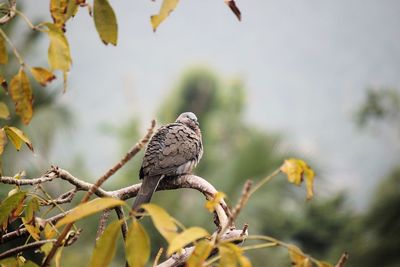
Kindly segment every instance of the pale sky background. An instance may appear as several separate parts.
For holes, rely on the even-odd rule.
[[[345,189],[349,191],[355,205],[363,207],[377,181],[400,161],[400,143],[395,137],[368,132],[360,132],[354,124],[352,114],[364,98],[365,88],[372,86],[387,86],[400,88],[400,2],[396,0],[300,0],[296,1],[282,0],[236,0],[243,14],[243,21],[239,23],[222,0],[183,0],[164,24],[153,34],[149,20],[149,16],[157,12],[162,1],[133,1],[111,0],[119,22],[119,38],[117,47],[103,45],[86,10],[82,9],[67,28],[74,63],[70,76],[69,92],[60,96],[61,101],[69,105],[76,115],[77,121],[71,135],[65,136],[57,142],[52,163],[67,167],[74,155],[82,154],[95,178],[118,160],[117,153],[121,150],[116,138],[100,132],[99,126],[105,122],[123,125],[129,117],[137,115],[143,118],[143,130],[148,126],[148,121],[156,115],[156,109],[187,67],[197,64],[207,65],[227,79],[238,76],[243,79],[248,90],[248,109],[245,114],[249,122],[271,131],[283,133],[291,149],[302,151],[317,163],[321,176],[326,177],[328,190]],[[43,16],[48,19],[48,1],[20,1],[26,4],[28,15],[32,18]],[[45,58],[48,39],[43,39],[43,51],[39,51]]]

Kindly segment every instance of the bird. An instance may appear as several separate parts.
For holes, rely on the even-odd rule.
[[[184,112],[178,116],[175,122],[160,127],[151,138],[147,146],[139,173],[139,178],[143,181],[132,207],[132,212],[143,212],[140,206],[150,201],[154,192],[162,179],[166,179],[186,174],[190,174],[199,162],[203,154],[203,149],[202,136],[197,117],[193,112]],[[142,216],[135,216],[139,219]]]

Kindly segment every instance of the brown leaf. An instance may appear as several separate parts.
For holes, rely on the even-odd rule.
[[[51,16],[53,20],[55,26],[61,29],[64,29],[65,25],[66,16],[68,4],[69,1],[67,0],[50,0],[50,10]]]
[[[43,86],[45,86],[50,82],[56,78],[54,74],[46,69],[45,68],[37,67],[32,67],[34,68],[30,68],[32,74],[36,81],[37,81]]]
[[[236,16],[237,17],[240,22],[241,20],[241,13],[234,0],[224,0],[225,2]]]
[[[8,56],[7,49],[5,42],[5,41],[2,35],[0,33],[0,64],[7,64],[8,60]]]
[[[0,75],[0,84],[6,92],[7,94],[8,92],[8,84],[4,77]]]
[[[32,118],[33,112],[33,107],[32,103],[33,99],[32,91],[28,77],[21,67],[19,71],[12,79],[10,85],[10,95],[15,105],[16,109],[16,113],[20,116],[23,123],[28,124]]]

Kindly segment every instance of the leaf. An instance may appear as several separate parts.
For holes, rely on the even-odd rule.
[[[229,7],[236,16],[240,22],[241,20],[241,13],[234,0],[224,0],[224,1]]]
[[[68,4],[69,1],[67,0],[50,0],[50,10],[51,16],[53,20],[55,26],[61,29],[64,29],[65,25],[66,16]]]
[[[55,257],[55,263],[56,267],[61,267],[61,261],[62,251],[64,247],[65,246],[61,246],[57,251]]]
[[[35,263],[29,260],[28,260],[22,265],[20,266],[23,267],[38,267],[40,266]]]
[[[45,86],[50,82],[56,78],[54,74],[46,69],[45,68],[37,67],[32,67],[34,68],[30,68],[32,74],[36,81],[40,83],[43,86]]]
[[[116,17],[114,12],[111,6],[107,0],[94,0],[94,16],[93,16],[97,32],[98,32],[101,39],[105,45],[110,44],[117,45],[118,31],[118,27]]]
[[[2,225],[8,218],[14,209],[16,209],[18,206],[24,199],[26,195],[26,193],[24,192],[18,192],[8,197],[1,203],[0,208],[0,225]]]
[[[209,233],[204,229],[200,227],[191,227],[178,234],[170,243],[167,252],[168,256],[169,256],[174,253],[181,249],[185,246],[199,239],[209,235]]]
[[[45,254],[44,255],[46,258],[47,256],[51,250],[53,246],[53,243],[47,242],[49,243],[46,243],[40,247],[40,251]]]
[[[115,221],[108,225],[104,232],[97,241],[90,262],[89,266],[96,267],[108,267],[112,260],[115,255],[116,249],[116,243],[119,230],[121,225],[121,221],[117,220],[119,221]]]
[[[39,203],[36,197],[33,197],[27,204],[27,206],[25,212],[25,217],[24,217],[26,222],[29,223],[33,222],[34,220],[34,215],[37,210],[39,210]]]
[[[295,267],[312,267],[312,264],[309,258],[305,256],[303,252],[297,247],[293,245],[289,245],[288,247],[289,255],[291,259],[292,266]]]
[[[22,68],[20,68],[19,72],[13,77],[10,83],[10,90],[9,88],[10,95],[16,107],[16,113],[20,116],[23,123],[28,124],[32,118],[33,112],[33,107],[32,103],[33,99],[32,91],[28,77]]]
[[[24,219],[26,218],[22,218],[22,221],[24,226],[32,237],[33,238],[37,241],[40,240],[40,232],[39,227],[32,224],[31,224]]]
[[[0,266],[3,267],[19,267],[18,261],[15,257],[12,257],[8,258],[0,260]]]
[[[3,128],[7,136],[11,141],[15,148],[19,151],[23,143],[25,143],[31,151],[34,151],[32,144],[28,137],[19,129],[15,127],[10,126],[6,126]]]
[[[8,60],[8,56],[7,49],[4,38],[0,33],[0,64],[7,64]]]
[[[222,199],[226,197],[226,195],[222,192],[218,192],[214,195],[213,199],[207,201],[205,205],[205,206],[210,212],[214,212],[215,208],[219,205]]]
[[[77,14],[79,6],[76,0],[69,0],[66,14],[66,18],[65,19],[66,21],[72,17],[73,17]]]
[[[219,252],[220,256],[219,267],[232,267],[237,266],[237,264],[238,260],[234,251],[232,250],[227,246],[222,245],[220,246],[219,247]]]
[[[209,256],[212,250],[213,246],[211,242],[207,240],[200,240],[196,245],[194,250],[190,256],[187,262],[187,267],[203,267],[203,265],[206,260]]]
[[[3,102],[0,102],[0,118],[3,119],[8,119],[10,115],[7,105]]]
[[[5,132],[3,128],[1,128],[0,131],[0,154],[1,156],[4,151],[4,148],[7,142],[7,138]]]
[[[175,223],[173,218],[162,208],[154,204],[144,204],[146,205],[142,205],[142,208],[148,212],[152,219],[153,223],[162,236],[170,243],[178,234],[177,231],[178,229]]]
[[[0,84],[7,93],[8,93],[8,84],[4,77],[0,75]]]
[[[133,220],[128,232],[125,245],[125,252],[127,261],[130,267],[144,267],[148,261],[150,256],[150,240],[145,230],[139,223],[137,220]]]
[[[279,169],[286,174],[289,182],[299,186],[304,181],[304,175],[306,180],[307,196],[307,200],[309,200],[313,198],[313,183],[315,174],[313,170],[302,160],[292,158],[292,159],[285,160],[283,165]]]
[[[151,22],[153,29],[153,31],[157,31],[156,30],[161,23],[168,17],[171,12],[175,9],[179,2],[179,0],[163,0],[159,13],[156,15],[151,16]]]
[[[63,32],[58,27],[51,23],[45,23],[44,25],[49,29],[48,33],[50,41],[48,52],[48,56],[49,64],[52,70],[56,70],[56,69],[60,70],[64,72],[68,72],[72,63],[70,52],[70,48],[67,40]]]
[[[80,219],[108,208],[111,208],[117,206],[125,205],[124,201],[117,199],[108,197],[106,198],[97,198],[93,200],[79,205],[73,209],[64,217],[59,221],[57,223],[55,227],[58,228],[63,225],[74,222]]]
[[[44,228],[44,234],[46,239],[50,239],[53,238],[56,232],[55,229],[56,228],[49,223],[46,223],[45,227]]]

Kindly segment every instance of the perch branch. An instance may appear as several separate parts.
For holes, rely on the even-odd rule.
[[[336,267],[343,267],[347,261],[349,257],[349,254],[346,252],[344,252],[341,256],[338,262],[335,266]]]
[[[15,0],[9,0],[9,9],[7,13],[4,16],[0,18],[0,25],[6,24],[8,22],[13,18],[14,18],[16,14],[15,10],[16,10],[17,1]]]

